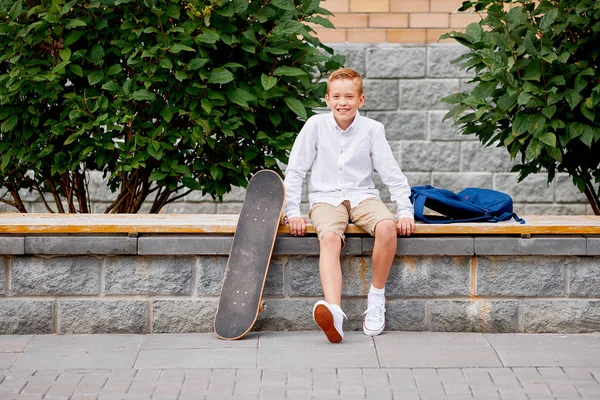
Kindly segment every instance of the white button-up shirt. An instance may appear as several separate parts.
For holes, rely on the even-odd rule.
[[[353,208],[367,198],[380,198],[379,193],[374,184],[374,169],[378,172],[383,182],[389,188],[391,199],[397,204],[398,218],[413,217],[413,207],[409,198],[411,191],[405,175],[402,173],[387,141],[383,124],[369,118],[363,117],[357,112],[355,119],[347,130],[342,130],[335,120],[332,112],[324,114],[317,114],[308,119],[295,141],[289,160],[285,175],[286,201],[284,212],[288,218],[301,216],[300,207],[303,181],[308,171],[312,170],[308,183],[310,206],[318,202],[324,202],[337,206],[347,199]]]

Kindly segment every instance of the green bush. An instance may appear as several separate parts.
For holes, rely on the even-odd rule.
[[[520,162],[513,170],[518,171],[520,181],[530,174],[546,171],[550,183],[557,172],[568,172],[577,186],[585,194],[595,213],[600,215],[600,204],[594,184],[600,181],[600,108],[599,54],[600,50],[600,2],[591,0],[541,0],[537,5],[530,0],[510,1],[482,0],[462,2],[461,11],[471,10],[486,12],[481,22],[469,24],[464,33],[452,32],[442,37],[453,38],[471,51],[455,60],[465,69],[475,71],[474,86],[470,93],[459,93],[446,97],[445,101],[454,105],[446,117],[453,117],[464,134],[474,134],[486,145],[506,146],[513,159],[520,155]],[[509,9],[504,6],[509,3],[516,3]]]
[[[7,203],[26,213],[20,194],[25,189],[51,197],[58,212],[91,212],[87,194],[88,171],[102,171],[117,197],[105,212],[136,213],[146,199],[152,201],[150,212],[159,212],[163,206],[197,189],[218,199],[235,185],[245,187],[250,176],[264,167],[279,171],[278,162],[286,162],[293,140],[313,108],[320,105],[326,89],[322,77],[345,62],[314,36],[313,25],[332,26],[318,0],[191,0],[187,1],[165,0],[0,0],[0,183],[13,197]],[[52,211],[51,201],[43,199],[48,209]]]

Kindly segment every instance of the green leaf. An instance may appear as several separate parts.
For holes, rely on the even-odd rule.
[[[179,70],[180,71],[176,71],[175,76],[176,79],[181,82],[186,79],[188,78],[186,72]]]
[[[71,51],[69,48],[65,48],[59,52],[59,54],[60,58],[64,61],[69,61],[71,57],[72,52]]]
[[[23,10],[22,4],[23,6],[23,4],[22,0],[19,0],[15,2],[14,3],[10,9],[8,15],[9,20],[14,21],[20,16]],[[4,2],[0,4],[4,7],[8,3]]]
[[[553,105],[552,106],[546,107],[545,106],[542,110],[543,115],[547,117],[545,118],[551,119],[555,113],[557,109],[557,107]]]
[[[161,170],[155,170],[149,175],[148,180],[152,182],[154,181],[158,181],[162,180],[168,176],[168,173],[160,171]]]
[[[145,89],[140,89],[142,90],[137,90],[132,93],[132,99],[138,101],[152,101],[156,99],[156,94]]]
[[[550,132],[545,132],[544,134],[539,136],[538,139],[543,143],[551,147],[552,148],[556,148],[556,136],[554,133]]]
[[[204,58],[195,58],[191,60],[188,65],[188,69],[192,70],[196,70],[204,66],[209,60],[210,59]]]
[[[109,91],[121,92],[121,87],[114,81],[111,80],[102,85],[102,89]]]
[[[267,75],[263,73],[261,76],[261,83],[265,91],[269,90],[277,84],[277,78],[270,76]]]
[[[81,37],[85,35],[85,34],[84,30],[77,30],[69,33],[64,37],[64,41],[63,45],[65,46],[69,46],[74,43]]]
[[[112,65],[108,70],[107,74],[110,75],[115,75],[120,73],[123,69],[121,65],[119,64],[114,64],[116,65]]]
[[[60,73],[64,71],[65,67],[69,64],[70,64],[70,61],[62,61],[53,68],[51,72],[54,73]]]
[[[74,74],[80,77],[84,77],[84,73],[82,67],[78,65],[72,64],[70,64],[69,67],[70,71]]]
[[[527,80],[540,81],[541,75],[541,69],[542,69],[540,60],[532,60],[529,64],[524,73],[522,77],[522,79]]]
[[[191,47],[184,45],[180,43],[177,43],[175,44],[169,48],[169,51],[174,54],[176,54],[182,51],[195,52],[197,51]]]
[[[282,21],[284,22],[279,23],[273,31],[273,35],[282,35],[282,36],[300,33],[304,28],[303,24],[297,21],[292,20]]]
[[[167,123],[170,123],[172,119],[173,115],[172,111],[168,108],[163,108],[160,113],[160,114]]]
[[[170,59],[166,58],[161,58],[159,62],[159,65],[163,68],[170,70],[172,70],[173,69],[173,65]]]
[[[565,98],[569,105],[571,110],[575,109],[576,106],[581,102],[582,98],[580,94],[575,91],[571,89],[567,89],[565,93]]]
[[[87,24],[83,21],[79,19],[73,19],[64,27],[67,29],[71,29],[83,26],[87,26]]]
[[[224,84],[228,83],[232,81],[234,77],[232,73],[229,71],[223,68],[217,68],[213,70],[212,70],[210,74],[209,73],[208,82],[211,83],[220,84]]]
[[[14,129],[18,123],[18,119],[17,115],[11,115],[9,118],[2,122],[0,126],[0,130],[2,133],[6,133]]]
[[[552,8],[541,18],[539,26],[541,30],[547,30],[554,22],[557,18],[559,14],[558,9],[556,8]]]
[[[585,102],[581,104],[580,109],[581,113],[588,119],[592,122],[594,122],[595,118],[595,114],[593,110],[594,109],[589,108]]]
[[[306,109],[301,101],[295,98],[291,97],[286,97],[284,100],[287,106],[296,114],[305,121],[308,117],[307,114]]]
[[[529,54],[534,57],[539,57],[540,55],[537,49],[539,42],[535,35],[536,34],[532,31],[528,31],[525,37],[524,44],[528,54]]]
[[[245,90],[238,88],[233,89],[229,91],[228,90],[227,95],[230,101],[243,107],[248,109],[248,102],[256,101],[256,96],[253,95]]]
[[[98,64],[103,60],[105,54],[104,49],[101,45],[97,44],[92,47],[92,48],[90,52],[90,58],[93,63]]]
[[[475,87],[471,93],[471,95],[482,99],[485,99],[491,96],[496,89],[498,84],[496,81],[492,81],[488,82],[482,82],[477,86]]]
[[[188,188],[194,190],[202,190],[202,186],[194,179],[190,177],[183,177],[181,180],[184,185]]]
[[[88,74],[88,83],[93,86],[94,85],[100,82],[104,79],[104,75],[102,71],[99,70],[95,70]]]
[[[329,29],[335,29],[335,27],[331,21],[326,18],[319,16],[315,16],[308,19],[307,18],[307,22],[308,22],[322,26]]]
[[[283,10],[289,11],[294,10],[295,10],[295,6],[293,1],[289,0],[272,0],[271,3],[274,6]]]
[[[301,69],[299,68],[286,66],[282,66],[277,68],[273,71],[273,75],[278,76],[298,76],[307,75],[307,73]]]
[[[222,175],[222,171],[220,167],[215,165],[212,165],[210,169],[210,173],[213,180],[218,180],[220,179]]]

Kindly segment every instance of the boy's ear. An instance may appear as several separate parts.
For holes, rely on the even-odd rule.
[[[359,99],[359,107],[362,107],[364,104],[366,97],[364,94],[362,94]]]

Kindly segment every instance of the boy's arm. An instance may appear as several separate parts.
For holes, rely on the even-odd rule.
[[[291,152],[287,168],[286,168],[284,181],[286,192],[286,203],[284,207],[284,214],[288,220],[292,218],[301,217],[300,205],[302,192],[302,183],[316,156],[316,145],[311,127],[310,119],[304,126],[296,139]]]
[[[396,203],[398,210],[398,219],[414,219],[414,209],[410,199],[411,190],[406,177],[402,172],[385,137],[383,128],[374,135],[372,153],[373,155],[374,167],[378,172],[384,184],[389,188],[391,200]]]

